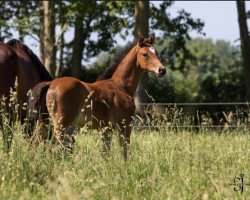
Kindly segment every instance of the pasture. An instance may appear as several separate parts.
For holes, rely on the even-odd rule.
[[[101,146],[102,142],[100,136],[97,132],[89,130],[77,133],[75,148],[72,155],[59,155],[53,152],[53,147],[48,144],[41,145],[37,148],[30,148],[27,142],[23,137],[19,123],[15,123],[11,129],[13,133],[13,139],[12,150],[8,153],[4,152],[2,137],[0,143],[0,199],[205,199],[247,199],[250,195],[250,187],[246,185],[250,180],[250,136],[248,130],[238,129],[219,132],[205,130],[198,134],[194,132],[181,130],[177,131],[169,131],[163,128],[156,131],[143,129],[132,131],[131,144],[131,155],[127,162],[123,160],[118,142],[118,137],[114,135],[109,160],[105,161],[101,155]],[[237,185],[232,187],[233,179],[244,173],[244,181],[243,192],[234,190],[242,189]],[[241,183],[238,178],[237,183]]]
[[[237,1],[231,9],[239,19],[222,18],[221,14],[233,13],[214,9],[221,6],[193,5],[201,15],[194,10],[190,13],[188,5],[176,6],[173,1],[32,1],[28,3],[16,1],[2,1],[0,7],[3,17],[0,29],[0,199],[59,199],[108,199],[137,199],[203,199],[250,199],[250,133],[250,112],[249,108],[250,94],[250,40],[247,22],[249,13],[246,9],[245,1]],[[238,22],[237,35],[228,37],[237,28],[232,25],[232,21]],[[215,25],[215,29],[208,33],[206,23]],[[218,26],[219,19],[230,19],[228,26],[225,20]],[[215,35],[224,31],[226,37]],[[143,109],[137,109],[135,104],[141,104]],[[143,77],[145,71],[152,73]],[[213,16],[211,21],[207,12]],[[223,8],[230,6],[224,3]]]

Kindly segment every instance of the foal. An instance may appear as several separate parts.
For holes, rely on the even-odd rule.
[[[44,93],[46,97],[46,104],[49,114],[52,119],[54,126],[53,138],[55,138],[57,142],[65,147],[72,148],[74,139],[70,130],[74,126],[83,126],[87,125],[92,128],[98,129],[102,132],[103,150],[109,153],[111,140],[111,130],[110,125],[116,128],[118,127],[119,133],[120,143],[122,147],[124,159],[127,159],[128,153],[128,147],[130,143],[131,128],[130,124],[135,111],[134,94],[143,71],[150,71],[156,73],[160,78],[164,75],[166,70],[159,60],[156,51],[152,46],[155,38],[153,35],[147,38],[141,36],[139,41],[133,44],[119,62],[108,69],[102,78],[93,83],[87,83],[71,77],[66,77],[58,78],[52,81],[39,84],[34,88],[35,97],[35,102],[41,101],[42,97],[41,93]],[[42,117],[40,117],[37,124],[41,123]],[[42,133],[39,138],[46,138]],[[35,132],[39,131],[39,124]]]

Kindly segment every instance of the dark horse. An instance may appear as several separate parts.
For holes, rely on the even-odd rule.
[[[45,82],[37,85],[34,89],[34,100],[33,105],[38,105],[41,100],[46,98],[46,104],[49,114],[52,119],[54,126],[54,130],[52,136],[53,140],[64,147],[68,148],[72,151],[73,143],[72,127],[76,126],[87,126],[91,128],[99,129],[102,132],[103,150],[109,153],[111,140],[112,130],[116,129],[120,132],[119,137],[123,152],[124,159],[127,159],[127,153],[130,142],[131,128],[130,124],[135,110],[134,95],[140,78],[143,71],[150,71],[155,73],[161,78],[166,72],[166,70],[157,57],[157,53],[153,47],[155,37],[153,35],[147,38],[145,37],[140,37],[139,41],[131,45],[119,60],[109,67],[105,74],[94,83],[87,83],[71,77],[57,78],[50,82]],[[42,127],[41,122],[42,117],[39,117],[35,132],[36,138],[42,140],[46,138],[46,134],[41,131]],[[41,96],[41,93],[46,94]]]
[[[27,113],[26,109],[22,109],[22,105],[28,101],[27,92],[31,89],[37,84],[42,81],[48,81],[52,80],[50,75],[44,66],[38,58],[26,45],[15,39],[13,39],[5,43],[0,42],[0,110],[3,109],[2,100],[5,99],[5,103],[4,110],[10,114],[9,122],[13,122],[14,118],[13,110],[9,107],[10,93],[10,89],[14,87],[16,79],[17,81],[17,102],[20,106],[18,111],[14,111],[19,114],[19,118],[21,121],[23,123]],[[2,128],[2,116],[0,116],[0,129],[3,133],[4,142],[8,141],[6,144],[9,150],[11,142],[9,139],[12,135],[11,129],[7,134]]]
[[[14,88],[15,81],[17,78],[17,99],[19,104],[27,103],[28,99],[27,93],[31,89],[37,84],[42,81],[48,81],[52,80],[50,75],[44,66],[39,59],[26,45],[15,39],[13,39],[5,43],[0,43],[0,100],[5,96],[8,102],[10,93],[10,88]],[[23,120],[26,115],[26,111],[22,110],[20,118]]]

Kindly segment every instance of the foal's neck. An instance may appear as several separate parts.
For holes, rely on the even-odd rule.
[[[137,45],[130,50],[130,51],[121,62],[118,66],[111,79],[129,95],[132,96],[134,96],[136,90],[142,73],[143,72],[141,68],[140,69],[137,63],[137,53],[138,49]]]

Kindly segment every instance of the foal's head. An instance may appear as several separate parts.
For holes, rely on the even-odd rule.
[[[153,45],[155,39],[155,35],[154,34],[149,37],[148,38],[143,36],[140,37],[138,43],[139,48],[137,56],[137,62],[138,66],[144,70],[145,70],[153,72],[159,76],[157,77],[161,77],[166,74],[166,70],[165,68],[159,60],[158,57],[158,53],[154,48],[152,45]]]

